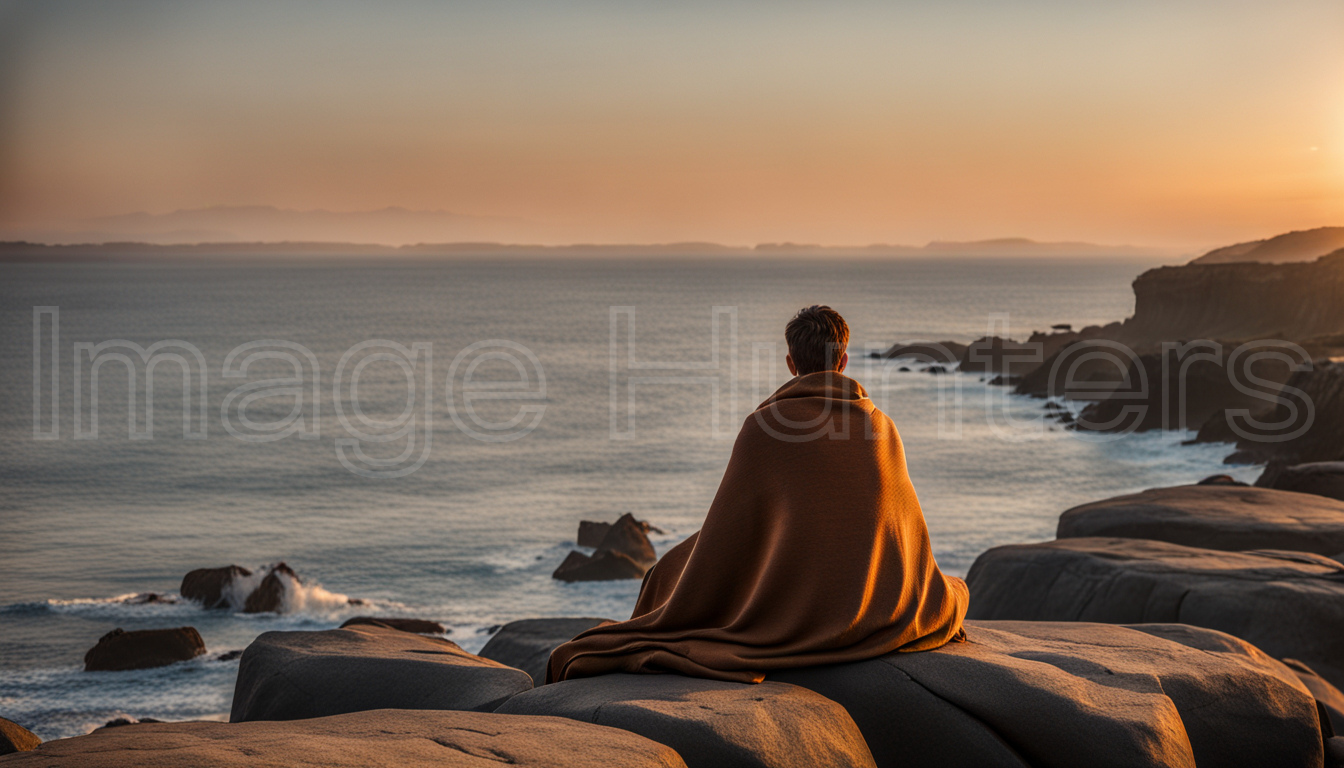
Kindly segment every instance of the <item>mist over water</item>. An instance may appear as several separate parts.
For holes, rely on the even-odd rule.
[[[560,584],[549,575],[573,545],[577,522],[632,513],[666,531],[653,539],[660,553],[697,529],[719,482],[737,425],[761,397],[786,380],[782,327],[794,310],[824,302],[844,313],[852,329],[850,369],[900,429],[940,566],[960,576],[988,546],[1052,538],[1058,513],[1078,503],[1226,471],[1223,446],[1180,446],[1181,433],[1147,433],[1101,442],[1041,424],[1042,405],[966,375],[935,376],[862,359],[866,351],[909,339],[969,341],[987,333],[991,314],[1005,315],[1014,338],[1059,322],[1081,326],[1121,319],[1133,312],[1129,281],[1154,262],[948,259],[850,262],[766,261],[545,261],[49,266],[5,265],[0,283],[0,485],[0,712],[48,738],[81,733],[119,714],[174,719],[226,716],[238,662],[212,659],[268,630],[327,629],[354,615],[413,615],[443,621],[461,646],[477,651],[500,622],[535,616],[584,615],[626,618],[639,582]],[[349,435],[332,402],[332,375],[347,349],[370,338],[433,345],[432,444],[424,465],[403,478],[371,479],[349,472],[337,458],[336,440]],[[113,339],[142,344],[177,338],[197,346],[207,362],[206,439],[183,439],[181,371],[165,365],[154,371],[154,438],[128,439],[126,367],[110,363],[100,370],[98,439],[73,439],[74,343]],[[279,361],[261,361],[243,381],[220,375],[230,350],[260,338],[292,341],[313,351],[321,373],[319,437],[261,443],[238,440],[221,426],[221,402],[244,381],[291,374]],[[534,431],[509,442],[483,442],[457,427],[445,393],[450,364],[461,351],[483,340],[508,340],[531,351],[545,376],[542,418]],[[735,411],[717,402],[726,437],[714,435],[715,401],[707,382],[669,379],[637,384],[631,439],[610,439],[610,308],[634,307],[635,360],[674,363],[711,361],[711,316],[715,307],[736,307],[740,384]],[[235,563],[252,569],[282,560],[295,569],[307,585],[285,615],[205,611],[189,602],[129,605],[127,595],[152,591],[171,595],[189,570]],[[82,654],[110,629],[197,626],[211,653],[192,662],[138,672],[83,673]],[[60,440],[33,440],[33,312],[35,306],[60,306]],[[360,403],[370,419],[393,420],[407,405],[404,374],[394,363],[375,361],[360,370]],[[258,400],[249,414],[279,420],[291,406],[282,398]],[[487,359],[476,376],[517,381],[513,367]],[[483,402],[487,419],[506,420],[517,402]],[[371,455],[396,455],[403,444],[365,445]],[[753,353],[763,362],[753,392]]]

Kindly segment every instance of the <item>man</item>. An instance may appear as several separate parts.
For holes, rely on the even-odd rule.
[[[838,313],[826,306],[812,306],[799,311],[786,327],[789,371],[796,375],[746,419],[702,529],[668,552],[646,576],[631,620],[593,628],[553,651],[549,664],[548,682],[615,672],[672,673],[732,681],[760,682],[770,670],[864,660],[897,651],[925,651],[965,637],[961,625],[969,602],[964,581],[944,576],[935,563],[922,511],[907,472],[902,444],[894,424],[843,371],[847,363],[848,326]]]

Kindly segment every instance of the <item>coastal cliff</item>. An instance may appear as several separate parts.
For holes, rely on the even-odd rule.
[[[1274,264],[1254,263],[1199,264],[1156,268],[1143,273],[1134,281],[1135,313],[1124,324],[1120,335],[1130,343],[1203,338],[1238,340],[1273,337],[1297,341],[1342,331],[1344,321],[1344,248],[1311,262]]]

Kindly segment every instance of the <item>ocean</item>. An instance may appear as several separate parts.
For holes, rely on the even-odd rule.
[[[1134,309],[1129,283],[1152,259],[656,260],[332,260],[0,266],[0,454],[0,713],[48,739],[84,733],[118,716],[171,720],[227,717],[238,662],[214,659],[270,629],[327,629],[356,614],[420,616],[447,623],[450,639],[475,652],[501,622],[539,616],[627,617],[639,587],[635,581],[565,584],[549,576],[574,545],[580,519],[611,520],[628,511],[660,528],[653,541],[660,553],[697,529],[716,489],[738,425],[760,399],[786,380],[782,329],[792,312],[809,303],[829,303],[847,318],[852,330],[850,370],[899,427],[940,566],[962,576],[979,553],[998,544],[1052,539],[1058,513],[1078,503],[1225,472],[1250,480],[1258,470],[1222,466],[1224,446],[1181,446],[1182,432],[1089,439],[1044,420],[1041,401],[1013,395],[970,374],[933,375],[865,355],[901,339],[970,341],[991,331],[1020,338],[1058,322],[1081,326],[1123,319]],[[171,599],[188,570],[236,563],[249,568],[286,561],[305,581],[282,615],[206,611],[186,601],[131,604],[127,596],[154,591]],[[210,653],[192,661],[143,672],[82,672],[82,656],[107,630],[182,626],[197,627]],[[153,429],[148,433],[147,384],[152,384]]]

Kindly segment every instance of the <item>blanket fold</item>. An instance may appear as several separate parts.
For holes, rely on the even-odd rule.
[[[907,471],[902,443],[893,422],[875,406],[859,383],[837,372],[823,372],[797,377],[780,388],[746,419],[702,529],[669,551],[647,573],[631,620],[590,629],[552,652],[547,682],[617,672],[650,673],[669,672],[729,681],[760,682],[769,670],[870,659],[890,652],[930,650],[960,637],[969,594],[963,580],[943,575],[935,563],[923,514]]]

